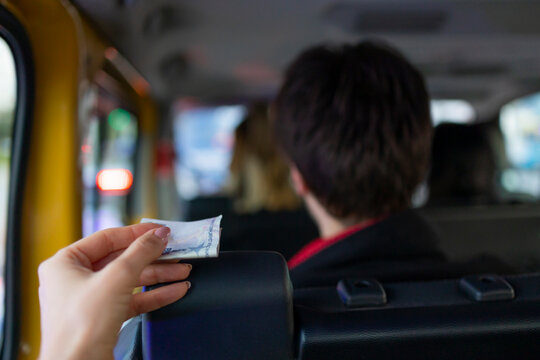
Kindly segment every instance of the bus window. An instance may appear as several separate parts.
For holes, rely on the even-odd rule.
[[[86,236],[94,232],[105,228],[121,226],[130,222],[129,205],[129,197],[133,185],[138,128],[138,123],[133,111],[120,97],[100,84],[96,84],[88,88],[81,101],[82,112],[81,120],[83,132],[80,149],[80,157],[84,192],[83,197],[83,235]],[[101,78],[106,78],[111,81],[106,75],[102,74]]]
[[[246,110],[243,105],[230,105],[232,106],[198,107],[178,111],[174,124],[175,149],[177,154],[176,170],[177,188],[182,199],[189,200],[196,197],[214,195],[222,189],[229,175],[228,169],[231,158],[234,139],[234,131],[243,118]]]
[[[471,123],[475,120],[476,116],[475,110],[471,104],[465,100],[453,99],[435,99],[431,101],[431,113],[433,125],[436,126],[442,123],[448,123],[467,124]]]
[[[0,140],[0,272],[0,300],[2,305],[0,307],[0,339],[3,339],[4,305],[5,284],[4,279],[7,220],[7,215],[10,171],[11,149],[11,144],[16,103],[17,101],[16,97],[17,83],[15,65],[13,53],[4,39],[0,36]]]
[[[502,172],[501,183],[503,189],[510,193],[520,194],[522,197],[527,196],[532,200],[536,200],[540,199],[540,93],[515,100],[503,107],[500,114],[500,126],[504,139],[508,167]]]

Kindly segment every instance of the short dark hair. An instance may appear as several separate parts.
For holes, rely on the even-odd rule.
[[[403,210],[410,206],[414,190],[424,178],[428,168],[432,133],[428,93],[422,75],[397,51],[385,44],[371,41],[364,41],[355,45],[333,46],[316,46],[301,53],[288,68],[284,82],[273,104],[274,126],[277,139],[289,160],[298,168],[310,190],[330,214],[339,218],[356,217],[360,218],[383,216]]]

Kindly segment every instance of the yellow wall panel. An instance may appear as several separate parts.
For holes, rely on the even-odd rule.
[[[24,197],[23,224],[21,243],[22,254],[21,263],[21,316],[20,359],[37,359],[40,341],[37,267],[45,259],[53,254],[60,248],[79,238],[81,231],[81,220],[79,179],[77,163],[77,94],[79,78],[79,45],[77,37],[81,30],[74,12],[68,11],[70,6],[57,1],[19,0],[7,3],[25,26],[31,42],[34,58],[36,80],[34,116],[32,127],[30,151]]]
[[[40,263],[61,248],[80,238],[82,231],[82,184],[78,160],[79,153],[78,104],[80,95],[103,66],[107,45],[81,17],[76,9],[66,0],[0,0],[0,4],[4,5],[17,16],[26,29],[32,46],[35,68],[35,100],[30,149],[24,198],[21,246],[21,290],[20,359],[36,359],[39,353],[40,333],[37,268]],[[146,93],[137,92],[129,78],[146,82],[128,66],[127,82],[133,87],[121,90],[135,96],[141,133],[141,149],[144,153],[137,165],[140,169],[134,211],[135,222],[142,216],[155,217],[157,210],[155,191],[154,158],[157,112],[155,103]]]

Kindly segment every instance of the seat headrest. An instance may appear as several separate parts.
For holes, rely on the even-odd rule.
[[[188,261],[194,266],[189,279],[193,285],[184,298],[170,305],[143,316],[142,333],[144,359],[151,359],[292,359],[293,339],[292,289],[285,260],[280,254],[269,252],[221,252],[219,258]]]

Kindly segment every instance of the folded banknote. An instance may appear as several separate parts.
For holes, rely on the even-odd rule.
[[[170,228],[169,240],[166,248],[158,260],[175,259],[187,259],[200,258],[217,257],[219,252],[220,232],[220,224],[222,217],[221,215],[216,217],[202,220],[187,222],[171,221],[143,218],[140,223],[153,223],[166,226]]]

